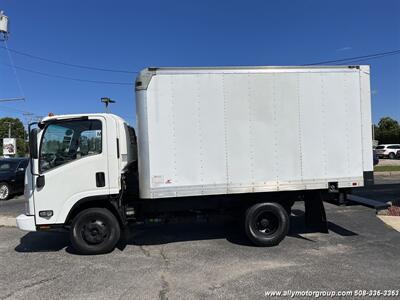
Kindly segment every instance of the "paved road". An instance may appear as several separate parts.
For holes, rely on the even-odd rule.
[[[395,174],[397,175],[384,176],[380,175],[376,176],[374,176],[375,182],[375,184],[379,185],[382,184],[400,184],[400,174]]]
[[[302,206],[297,206],[291,219],[291,233],[279,246],[268,248],[250,246],[244,237],[236,232],[234,224],[215,221],[211,223],[156,225],[135,229],[128,235],[127,244],[123,250],[117,249],[108,255],[92,256],[80,256],[71,253],[66,235],[54,233],[23,233],[14,228],[0,228],[0,299],[117,299],[202,299],[206,298],[231,299],[262,299],[266,290],[317,290],[398,289],[400,278],[400,234],[381,223],[373,210],[360,206],[342,207],[326,204],[330,234],[310,232],[303,226]]]
[[[17,196],[11,199],[4,201],[0,201],[0,216],[15,217],[25,211],[25,204],[23,195],[19,196]]]
[[[386,166],[391,165],[389,166],[399,165],[400,167],[400,159],[379,159],[379,164],[377,165],[382,166]]]

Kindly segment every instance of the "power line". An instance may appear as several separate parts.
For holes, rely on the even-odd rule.
[[[0,112],[1,110],[5,111],[3,110],[10,111],[14,111],[14,112],[22,114],[27,113],[31,113],[35,115],[37,115],[36,113],[28,111],[22,110],[15,108],[7,106],[1,105],[0,106]]]
[[[46,58],[19,51],[17,50],[8,48],[8,50],[16,54],[34,59],[56,64],[72,67],[76,68],[92,70],[97,71],[109,72],[120,73],[132,74],[136,74],[139,72],[137,71],[121,70],[115,69],[103,68],[99,67],[95,67],[77,64],[69,63],[61,61]],[[0,46],[0,48],[6,49],[6,47]]]
[[[400,54],[400,52],[398,52],[394,53],[388,54],[377,56],[362,59],[358,59],[349,61],[346,61],[347,64],[352,64],[361,62],[366,61],[377,59],[389,56],[397,55]]]
[[[22,98],[25,98],[25,95],[23,90],[22,87],[20,80],[18,76],[18,74],[16,70],[14,62],[11,55],[10,51],[8,47],[7,40],[4,40],[5,46],[6,47],[1,46],[6,49],[14,74],[16,78],[17,84],[19,88]]]
[[[6,102],[21,101],[25,101],[25,98],[23,97],[19,97],[14,98],[0,98],[0,102]]]
[[[78,78],[65,76],[56,74],[52,74],[34,70],[14,65],[14,68],[27,72],[36,74],[48,77],[50,77],[62,79],[75,81],[80,82],[86,82],[100,84],[121,85],[132,86],[133,84],[134,83],[122,82],[103,81],[97,80],[93,80]],[[2,63],[0,64],[11,67],[11,65]]]
[[[400,54],[400,49],[397,49],[397,50],[372,54],[360,56],[344,58],[340,59],[330,60],[313,63],[308,64],[304,64],[304,66],[321,65],[323,64],[336,63],[342,62],[343,63],[347,61],[351,61],[358,60],[358,59],[363,61],[371,59],[376,57],[377,58],[378,58],[390,55],[395,55]]]
[[[34,70],[19,66],[14,65],[12,61],[12,65],[1,63],[4,65],[11,67],[15,70],[18,69],[27,72],[44,76],[80,82],[85,82],[101,84],[132,86],[134,83],[122,82],[117,82],[96,80],[84,79],[80,78],[72,77],[56,74],[52,74]],[[383,52],[360,56],[350,57],[339,59],[322,61],[308,64],[304,64],[303,66],[307,66],[327,64],[331,64],[352,63],[375,59],[382,58],[388,56],[396,55],[400,54],[400,49],[391,51]],[[134,71],[130,71],[109,69],[99,68],[73,64],[57,61],[35,56],[15,50],[11,49],[7,47],[0,46],[2,48],[7,49],[18,54],[54,63],[70,66],[100,71],[116,72],[125,73],[135,74],[139,72]]]

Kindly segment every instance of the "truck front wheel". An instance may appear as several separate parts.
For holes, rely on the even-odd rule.
[[[98,254],[107,253],[113,250],[120,238],[120,226],[115,216],[108,209],[102,208],[89,208],[80,212],[72,221],[70,232],[70,238],[73,248],[81,254]]]
[[[277,203],[258,203],[247,209],[245,216],[245,231],[247,236],[255,245],[262,246],[273,246],[279,244],[287,234],[289,229],[289,217],[284,207]]]

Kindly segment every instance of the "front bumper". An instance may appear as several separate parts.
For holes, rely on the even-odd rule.
[[[36,231],[35,219],[34,216],[28,216],[24,214],[20,214],[16,219],[17,226],[20,230],[29,231]]]

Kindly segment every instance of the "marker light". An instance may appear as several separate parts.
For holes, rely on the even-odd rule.
[[[39,212],[39,216],[44,218],[48,218],[53,216],[53,211],[51,210],[47,210],[45,211],[41,211]]]

